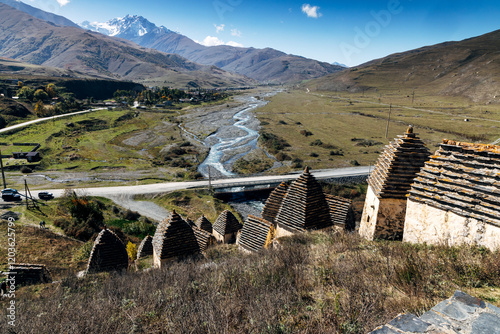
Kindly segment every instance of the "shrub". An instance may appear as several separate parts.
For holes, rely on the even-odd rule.
[[[93,247],[93,243],[92,241],[88,241],[81,246],[75,254],[74,257],[75,260],[80,261],[84,261],[89,259]]]
[[[26,166],[22,166],[20,170],[21,172],[21,173],[25,174],[32,173],[33,171],[30,167]]]
[[[310,143],[310,146],[322,146],[323,144],[323,142],[319,139],[318,139],[314,140],[314,141]]]
[[[331,150],[329,154],[333,156],[336,155],[343,155],[343,151],[341,150]]]
[[[103,204],[98,201],[89,199],[85,196],[78,196],[74,191],[69,191],[59,200],[58,207],[61,212],[67,212],[72,219],[60,218],[54,222],[58,227],[62,228],[67,235],[71,236],[83,241],[89,240],[94,234],[99,232],[104,227]]]
[[[133,211],[128,209],[123,213],[123,218],[127,220],[133,221],[138,220],[141,216],[137,211]]]
[[[133,261],[137,258],[137,246],[133,243],[129,241],[126,247],[127,253],[130,259]]]
[[[313,134],[313,133],[307,130],[300,130],[300,132],[299,133],[304,136],[309,137],[307,136],[312,136]]]
[[[270,153],[275,154],[286,147],[290,146],[284,139],[277,136],[273,134],[265,132],[260,133],[259,141],[269,150]]]
[[[311,152],[309,155],[312,157],[317,157],[320,156],[316,153],[315,152]]]
[[[302,168],[303,166],[303,160],[299,158],[294,158],[292,162],[293,165],[291,165],[295,168]]]
[[[18,332],[30,332],[35,327],[39,333],[62,333],[70,323],[72,332],[86,332],[105,333],[111,330],[117,333],[141,332],[196,333],[218,333],[222,329],[229,333],[366,333],[389,321],[402,312],[422,313],[449,296],[457,289],[465,291],[474,286],[498,287],[500,283],[500,259],[498,252],[491,252],[469,246],[455,247],[416,245],[392,242],[373,242],[364,240],[354,233],[340,233],[332,231],[307,233],[281,238],[279,249],[265,250],[258,254],[241,254],[231,245],[209,248],[206,259],[190,259],[169,262],[165,268],[143,272],[88,276],[78,280],[73,274],[59,284],[45,287],[45,294],[19,293],[16,297],[22,312],[16,313]]]
[[[292,158],[286,154],[282,152],[278,152],[275,156],[278,161],[280,161],[291,160]]]

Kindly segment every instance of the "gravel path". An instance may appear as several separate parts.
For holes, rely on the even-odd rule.
[[[118,205],[130,210],[135,211],[144,216],[157,221],[162,221],[170,216],[170,212],[154,203],[149,201],[138,201],[134,200],[133,195],[119,194],[121,195],[112,195],[107,197],[112,200]]]

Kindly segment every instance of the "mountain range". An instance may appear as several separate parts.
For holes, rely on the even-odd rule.
[[[82,23],[83,29],[66,18],[46,12],[15,0],[0,0],[0,4],[8,4],[0,8],[0,56],[14,58],[19,61],[86,72],[91,75],[97,75],[109,78],[140,81],[147,84],[159,84],[176,86],[190,84],[197,86],[230,86],[253,85],[257,83],[285,83],[296,82],[322,76],[342,69],[343,67],[284,53],[270,48],[262,49],[221,46],[207,47],[197,43],[187,37],[163,27],[159,27],[140,16],[128,16],[111,20],[105,23]]]
[[[51,22],[42,20],[0,2],[0,56],[14,59],[33,64],[53,67],[76,71],[99,77],[135,81],[151,85],[219,87],[224,86],[242,86],[256,83],[245,76],[228,72],[214,66],[201,65],[190,61],[180,56],[144,48],[130,41],[107,36],[72,26],[58,26]]]
[[[134,42],[144,47],[151,48],[168,53],[177,54],[199,64],[213,65],[230,72],[241,74],[261,82],[271,82],[275,83],[290,82],[296,82],[318,77],[341,70],[344,67],[289,54],[270,48],[261,49],[237,47],[226,45],[206,47],[181,34],[172,31],[163,26],[158,27],[143,17],[135,15],[128,15],[122,18],[116,18],[104,23],[85,21],[80,25],[84,28],[111,36],[123,38]]]
[[[311,81],[306,84],[310,89],[326,91],[364,91],[375,90],[380,93],[401,91],[410,94],[415,90],[431,95],[463,96],[475,102],[490,103],[500,103],[500,30],[497,30],[480,36],[454,42],[447,42],[394,54],[336,73],[332,74]]]
[[[129,15],[102,23],[82,22],[83,28],[64,18],[13,0],[0,0],[0,57],[7,57],[21,62],[57,68],[67,71],[59,72],[47,68],[46,73],[59,73],[65,76],[78,76],[83,73],[88,76],[137,81],[146,85],[219,87],[253,85],[259,82],[288,83],[311,79],[306,84],[311,90],[356,91],[375,91],[379,93],[399,91],[409,94],[415,90],[433,95],[463,96],[477,102],[500,103],[500,86],[500,30],[462,41],[441,43],[383,57],[352,68],[329,64],[284,53],[270,48],[262,49],[236,47],[225,45],[206,47],[163,26],[159,27],[140,16]],[[5,63],[0,71],[14,71],[23,66],[26,72],[44,72],[24,65]],[[17,6],[19,10],[3,3]]]

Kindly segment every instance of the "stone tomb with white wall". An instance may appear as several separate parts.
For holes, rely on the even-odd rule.
[[[487,247],[494,250],[500,248],[500,146],[464,143],[444,140],[437,151],[425,165],[412,185],[409,195],[406,213],[403,241],[417,243],[444,244],[449,245],[470,244]]]
[[[375,167],[368,180],[368,187],[359,230],[360,235],[369,240],[379,239],[402,240],[407,200],[406,196],[413,180],[431,154],[422,141],[413,132],[411,125],[405,134],[399,136],[386,146],[385,150],[380,156]]]

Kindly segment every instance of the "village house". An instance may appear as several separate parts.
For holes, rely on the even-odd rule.
[[[332,221],[329,207],[321,186],[310,172],[307,166],[303,173],[298,179],[291,183],[284,196],[275,219],[276,229],[276,237],[280,237],[308,230],[314,230],[323,229],[332,226]]]
[[[241,234],[238,240],[239,249],[245,252],[257,252],[261,250],[269,247],[274,239],[275,235],[275,229],[272,223],[262,218],[259,218],[252,215],[249,215],[243,226]]]

